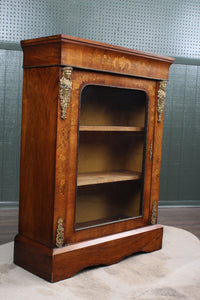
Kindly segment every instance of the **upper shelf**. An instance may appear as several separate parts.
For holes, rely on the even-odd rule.
[[[141,179],[141,173],[139,172],[131,171],[127,171],[121,170],[123,171],[111,171],[99,172],[79,173],[77,179],[77,186],[82,186],[98,184],[105,183],[117,182],[121,181],[125,181],[136,180]]]
[[[144,127],[125,126],[124,126],[80,126],[79,129],[79,131],[88,132],[94,131],[105,132],[144,132]]]

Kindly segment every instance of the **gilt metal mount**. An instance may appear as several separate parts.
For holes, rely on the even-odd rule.
[[[72,86],[71,76],[73,68],[71,67],[63,67],[62,70],[62,76],[60,80],[60,101],[61,113],[61,117],[62,119],[66,119],[67,108],[68,108],[70,101]]]
[[[57,229],[56,242],[56,246],[60,248],[61,247],[63,246],[64,240],[64,234],[63,219],[61,218],[59,218],[57,222]]]
[[[161,122],[162,118],[162,116],[164,109],[165,102],[166,92],[167,81],[163,80],[165,81],[160,81],[159,89],[158,91],[157,102],[158,118],[158,122]]]
[[[157,216],[157,207],[156,202],[154,199],[152,206],[151,220],[151,224],[153,225],[156,224]]]

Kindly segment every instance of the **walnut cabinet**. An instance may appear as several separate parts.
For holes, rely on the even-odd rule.
[[[22,41],[24,56],[22,123],[20,181],[19,226],[19,232],[15,239],[14,262],[18,265],[47,280],[53,282],[70,277],[85,267],[102,264],[106,265],[114,263],[135,252],[147,252],[160,249],[162,245],[162,226],[157,224],[157,211],[158,203],[164,104],[168,71],[174,59],[64,35],[58,35],[44,38]]]

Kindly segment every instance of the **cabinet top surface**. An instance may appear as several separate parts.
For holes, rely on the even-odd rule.
[[[100,71],[113,73],[159,80],[167,80],[169,67],[173,63],[174,59],[168,57],[130,49],[113,45],[61,34],[62,35],[58,35],[21,41],[21,45],[24,52],[24,61],[23,66],[26,68],[43,66],[70,66],[74,68],[84,69],[96,71]]]

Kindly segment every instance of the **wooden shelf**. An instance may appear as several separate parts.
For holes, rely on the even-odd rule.
[[[144,127],[125,126],[96,126],[90,125],[92,126],[81,126],[79,127],[79,131],[88,132],[92,131],[96,131],[105,132],[105,131],[109,132],[124,132],[122,131],[129,132],[144,132]]]
[[[82,186],[98,184],[105,183],[109,183],[123,181],[137,180],[141,178],[141,174],[140,172],[126,171],[107,171],[105,172],[97,172],[83,173],[79,173],[78,176],[77,182],[77,186]]]

